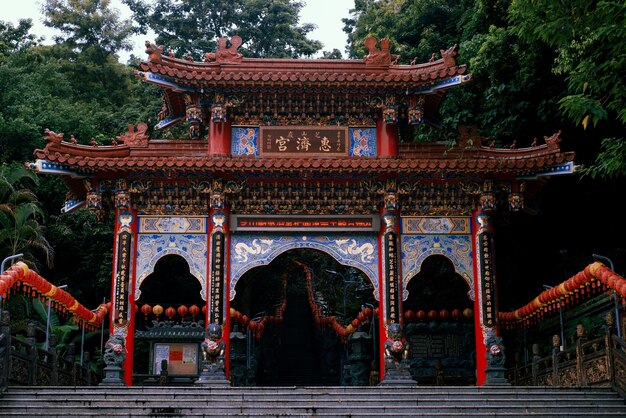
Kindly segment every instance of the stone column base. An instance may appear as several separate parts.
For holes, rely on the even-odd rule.
[[[124,386],[126,385],[123,379],[123,371],[122,367],[110,365],[105,367],[104,370],[105,376],[99,386]]]
[[[486,375],[486,379],[484,384],[485,386],[496,385],[511,385],[505,377],[505,373],[506,369],[503,367],[494,366],[492,367],[487,367],[485,370]]]

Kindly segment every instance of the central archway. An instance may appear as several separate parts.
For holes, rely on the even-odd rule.
[[[251,319],[247,327],[240,321],[232,320],[231,335],[231,379],[236,386],[331,386],[352,384],[345,373],[350,369],[351,359],[347,349],[351,342],[351,336],[344,331],[358,317],[364,306],[374,306],[373,288],[367,276],[357,269],[341,265],[331,256],[321,251],[309,249],[292,249],[280,255],[266,266],[258,267],[246,272],[237,283],[236,296],[231,305],[239,320],[243,317]],[[363,328],[369,331],[368,324],[363,323]]]

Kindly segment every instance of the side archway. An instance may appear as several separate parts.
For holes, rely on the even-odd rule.
[[[467,294],[471,301],[475,300],[475,292],[473,275],[471,235],[431,235],[427,236],[413,235],[410,236],[402,236],[401,246],[402,252],[403,300],[407,300],[408,294],[407,287],[409,282],[422,268],[423,262],[429,257],[433,255],[440,255],[450,260],[456,272],[464,279],[468,286],[468,290]]]
[[[207,240],[206,235],[196,234],[139,234],[138,236],[136,269],[137,267],[135,291],[135,300],[139,299],[141,295],[141,286],[143,281],[153,272],[158,261],[163,257],[169,255],[177,255],[183,258],[187,263],[189,267],[189,272],[197,279],[201,286],[200,295],[203,300],[206,300],[207,252]]]

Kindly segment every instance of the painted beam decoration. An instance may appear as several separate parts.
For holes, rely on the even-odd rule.
[[[323,126],[317,127],[295,126],[284,127],[268,126],[260,126],[260,154],[266,156],[287,156],[291,157],[298,156],[349,156],[348,131],[348,127],[339,127]]]
[[[309,216],[287,215],[277,216],[231,215],[231,221],[230,225],[232,231],[269,231],[267,230],[279,231],[375,231],[379,230],[379,217],[368,215],[338,216]]]

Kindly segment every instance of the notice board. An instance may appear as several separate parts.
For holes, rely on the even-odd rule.
[[[171,375],[192,375],[198,373],[198,360],[199,347],[198,343],[155,343],[153,347],[153,373],[158,375],[161,371],[161,360],[167,360],[168,364],[168,373]]]

